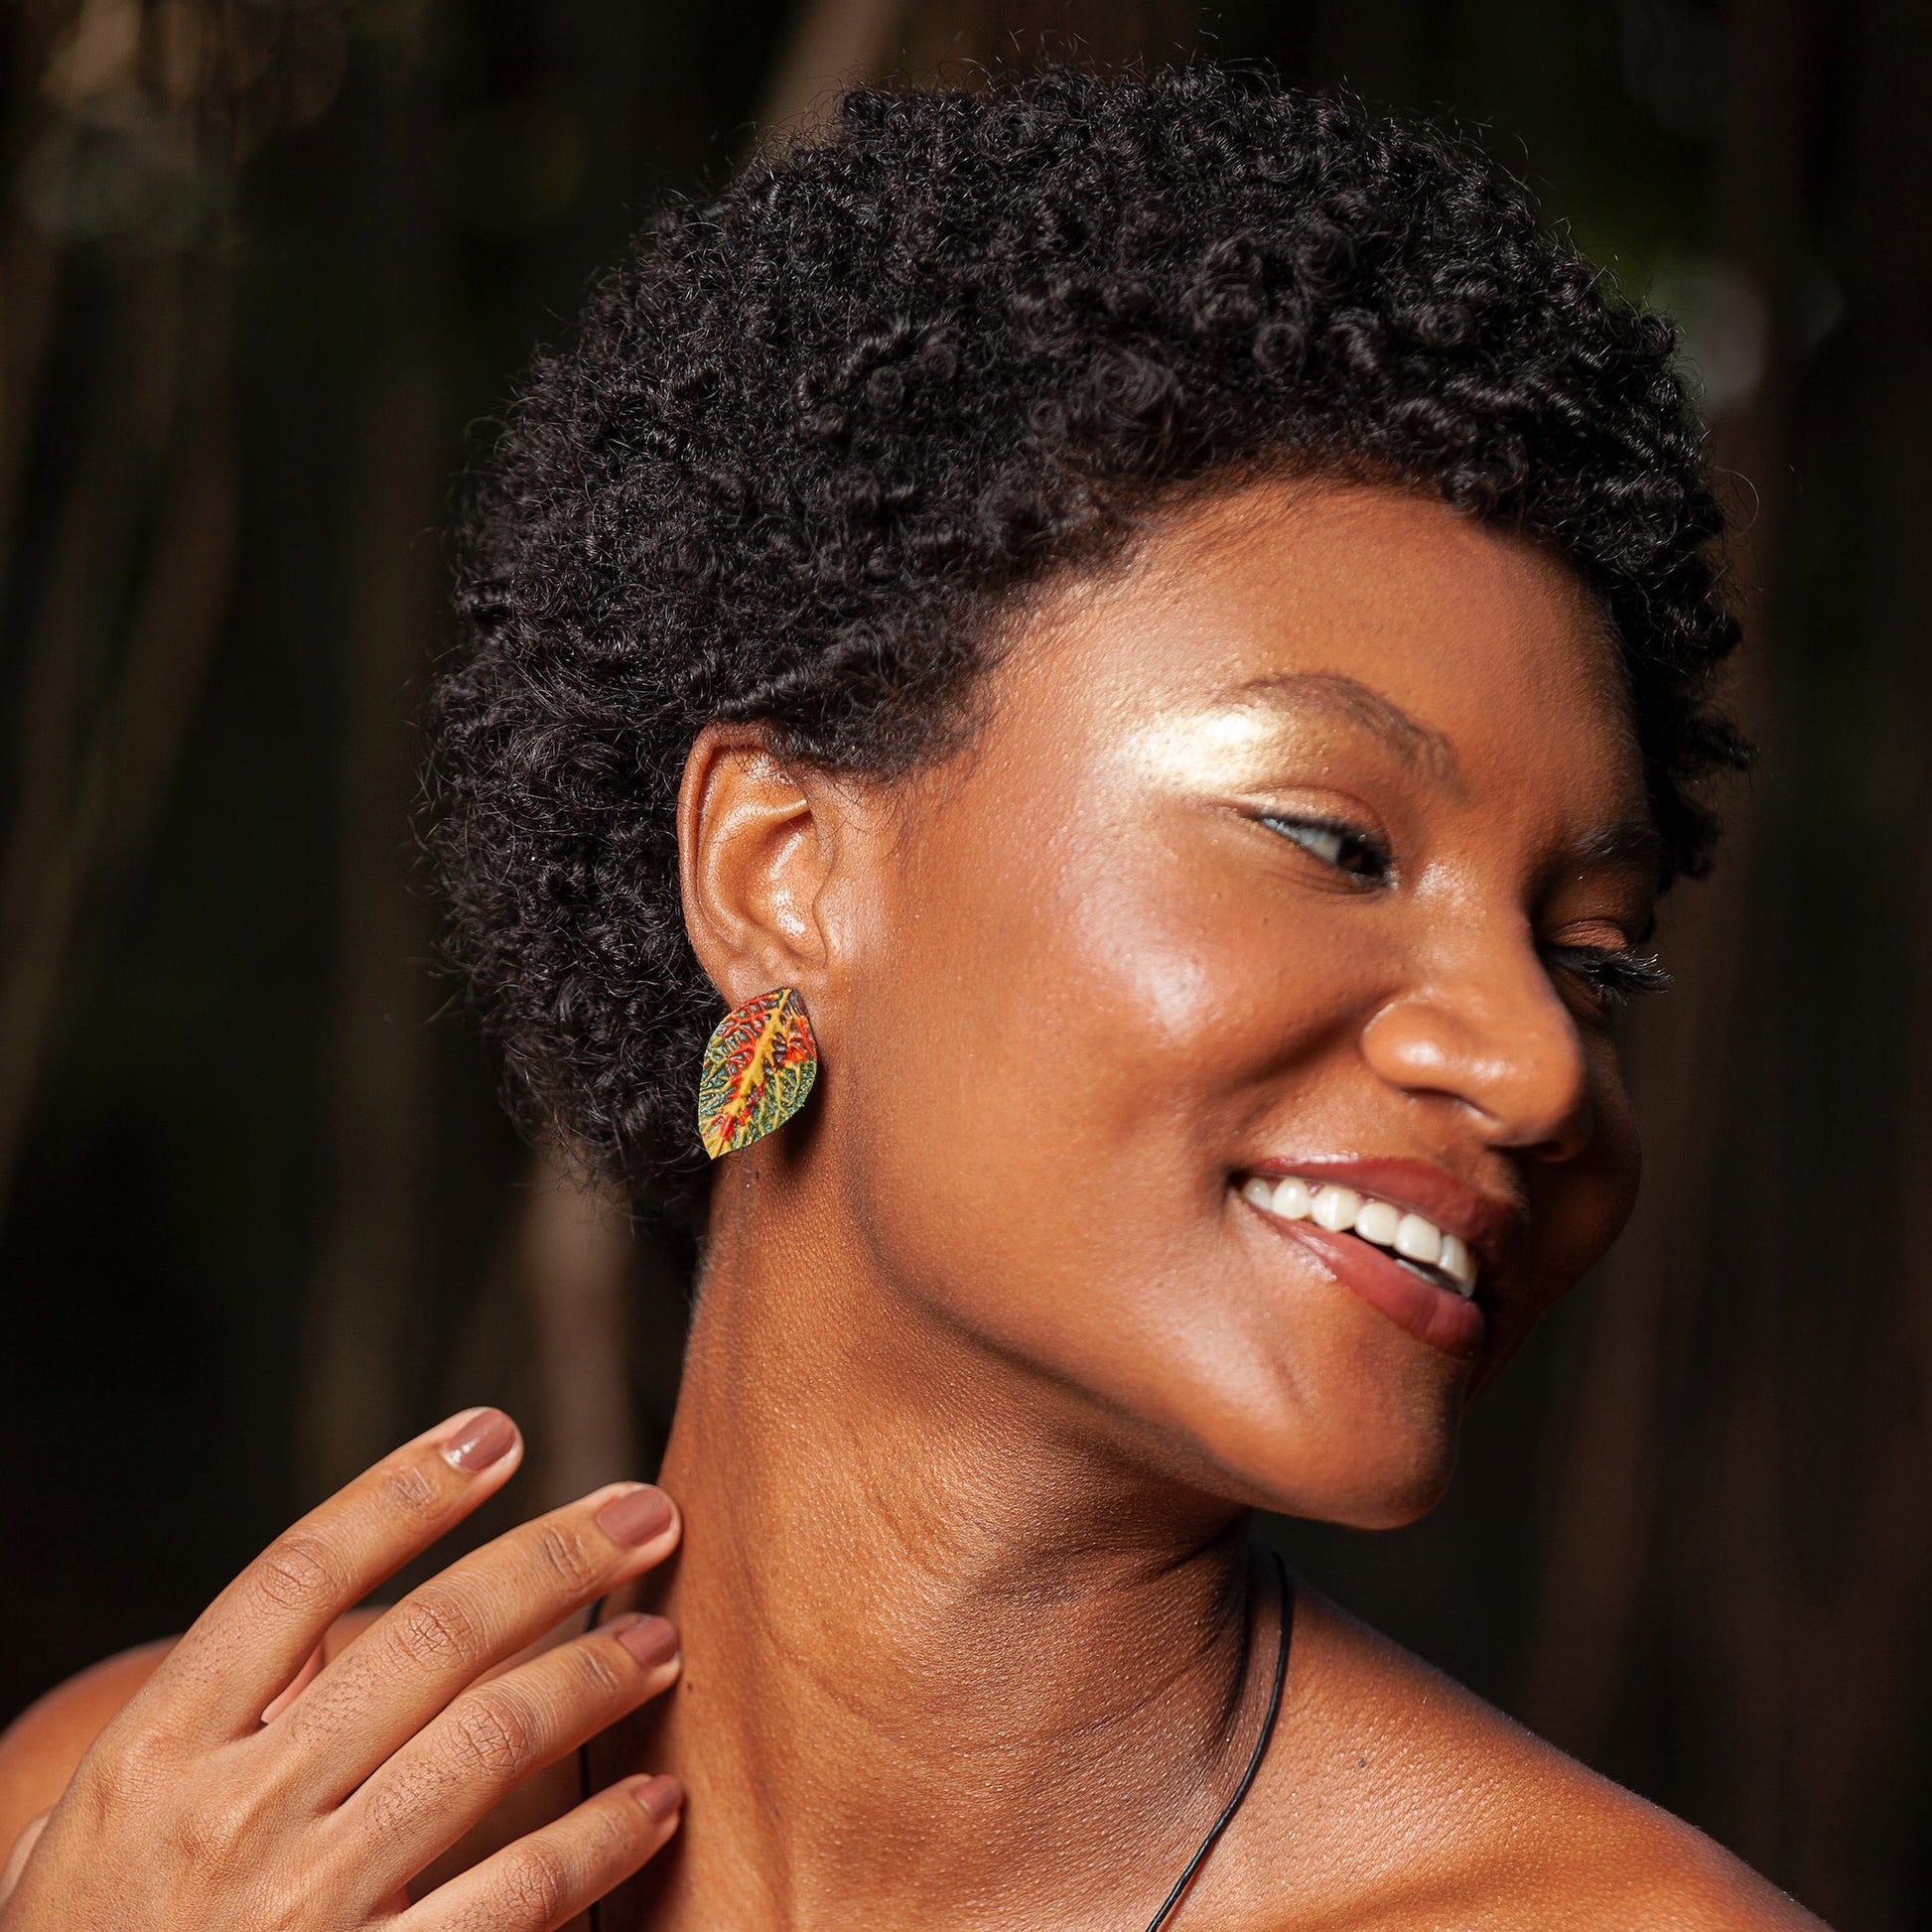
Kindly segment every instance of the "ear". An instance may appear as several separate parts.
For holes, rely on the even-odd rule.
[[[840,852],[844,797],[822,773],[780,756],[768,731],[756,726],[713,726],[701,733],[686,759],[678,804],[681,897],[686,925],[700,963],[730,1006],[784,984],[800,988],[809,1009],[825,979],[831,950],[819,903]]]

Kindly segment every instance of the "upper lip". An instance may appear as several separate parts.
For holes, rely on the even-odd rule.
[[[1244,1167],[1243,1172],[1274,1177],[1296,1175],[1320,1185],[1341,1185],[1416,1213],[1462,1240],[1476,1260],[1484,1282],[1492,1280],[1528,1231],[1527,1213],[1518,1201],[1482,1191],[1426,1162],[1400,1157],[1271,1157]]]

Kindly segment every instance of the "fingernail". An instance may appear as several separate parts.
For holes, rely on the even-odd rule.
[[[660,1774],[633,1788],[636,1799],[654,1821],[661,1824],[672,1818],[681,1806],[683,1791],[677,1779],[668,1775]]]
[[[615,1540],[627,1545],[639,1546],[651,1540],[668,1527],[673,1517],[669,1498],[659,1489],[646,1485],[614,1498],[597,1511],[596,1522]]]
[[[507,1454],[517,1442],[517,1429],[507,1416],[495,1409],[484,1409],[466,1421],[442,1446],[442,1453],[453,1466],[474,1473],[491,1466]]]
[[[620,1642],[645,1667],[653,1668],[669,1662],[678,1652],[678,1639],[676,1630],[669,1620],[660,1616],[647,1615],[618,1632]]]

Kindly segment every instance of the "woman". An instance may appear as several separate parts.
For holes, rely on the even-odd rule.
[[[1610,1020],[1662,976],[1643,949],[1657,894],[1711,849],[1697,782],[1740,756],[1709,689],[1732,638],[1710,554],[1720,526],[1663,323],[1624,307],[1466,153],[1207,69],[1143,80],[1052,75],[984,92],[852,96],[837,134],[668,217],[536,368],[467,513],[459,640],[435,707],[441,856],[462,957],[528,1112],[701,1237],[701,1290],[663,1488],[621,1484],[497,1540],[380,1614],[349,1608],[509,1477],[520,1447],[505,1417],[477,1411],[412,1444],[289,1532],[171,1651],[112,1662],[24,1718],[4,1751],[9,1932],[61,1927],[551,1928],[602,1905],[603,1927],[1797,1926],[1815,1922],[1705,1840],[1558,1754],[1276,1572],[1247,1538],[1256,1506],[1366,1527],[1408,1523],[1443,1493],[1464,1405],[1619,1230],[1638,1166]]]

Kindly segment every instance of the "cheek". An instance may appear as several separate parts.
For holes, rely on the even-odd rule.
[[[1060,1297],[1066,1318],[1107,1306],[1116,1317],[1137,1299],[1171,1305],[1174,1269],[1211,1284],[1222,1271],[1198,1267],[1207,1246],[1224,1240],[1225,1163],[1238,1157],[1243,1128],[1278,1096],[1282,1070],[1345,1006],[1348,966],[1199,860],[1183,863],[1155,840],[1113,834],[1078,843],[1063,834],[1023,864],[983,838],[931,843],[893,899],[902,912],[851,1001],[847,1069],[835,1074],[852,1147],[863,1152],[849,1184],[864,1187],[889,1267],[945,1287],[947,1301],[979,1293],[995,1255],[1009,1304]]]
[[[1641,1166],[1641,1150],[1636,1124],[1615,1047],[1605,1039],[1596,1046],[1591,1085],[1594,1132],[1589,1148],[1565,1170],[1559,1167],[1550,1173],[1554,1198],[1548,1208],[1551,1245],[1552,1301],[1565,1292],[1601,1258],[1625,1226],[1635,1203]]]
[[[1338,960],[1323,959],[1314,934],[1291,934],[1194,863],[1123,837],[1072,848],[1064,840],[1047,861],[1027,873],[935,861],[923,871],[944,885],[918,894],[884,974],[886,998],[866,1005],[883,1033],[868,1047],[902,1060],[912,1040],[943,1029],[953,1112],[981,1111],[1002,1123],[1005,1137],[1100,1161],[1133,1159],[1136,1146],[1212,1137],[1214,1119],[1245,1087],[1274,1075],[1296,1054],[1298,1035],[1321,1028],[1348,976]]]
[[[1521,1290],[1493,1325],[1491,1345],[1485,1350],[1479,1381],[1486,1383],[1500,1370],[1539,1319],[1598,1262],[1624,1228],[1635,1202],[1641,1164],[1641,1150],[1634,1117],[1612,1048],[1605,1042],[1593,1078],[1595,1132],[1589,1147],[1570,1164],[1531,1172],[1530,1207],[1537,1238],[1525,1264]]]

